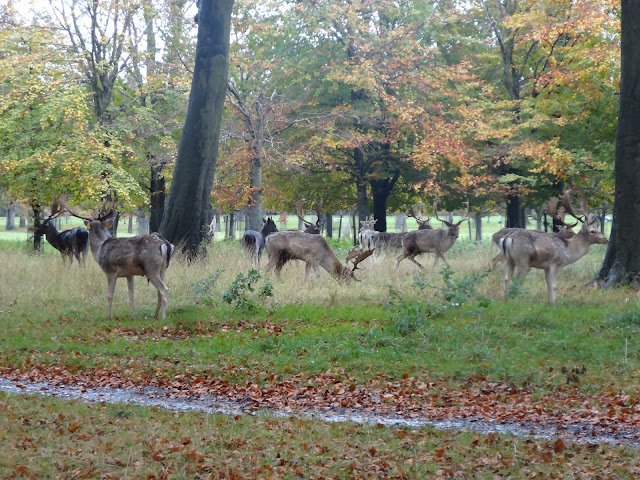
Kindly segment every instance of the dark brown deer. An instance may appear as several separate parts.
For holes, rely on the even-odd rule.
[[[439,259],[443,260],[447,266],[450,266],[444,254],[451,248],[458,238],[460,224],[467,219],[469,208],[469,203],[465,202],[467,207],[462,219],[455,223],[444,220],[438,217],[437,206],[437,200],[434,204],[434,210],[436,219],[447,225],[447,229],[435,229],[419,230],[406,233],[402,238],[402,244],[403,250],[402,254],[397,257],[397,267],[403,259],[407,258],[423,270],[425,268],[415,260],[415,257],[423,253],[434,253],[435,257],[433,267],[435,267]]]
[[[296,202],[296,209],[298,217],[306,227],[303,233],[316,234],[320,234],[322,226],[324,225],[324,220],[321,221],[323,200],[322,200],[317,204],[315,209],[317,216],[317,220],[315,224],[304,219],[304,214],[302,208],[302,201],[300,200]]]
[[[263,219],[263,229],[259,232],[252,230],[247,230],[243,235],[241,239],[241,243],[245,251],[252,261],[254,263],[259,266],[262,253],[265,247],[265,243],[266,239],[269,235],[278,231],[277,227],[271,216],[266,219]]]
[[[82,227],[75,227],[69,230],[64,230],[60,232],[52,225],[51,221],[62,213],[58,202],[54,202],[52,206],[51,213],[34,231],[34,235],[45,235],[48,243],[60,252],[64,264],[68,258],[71,266],[74,256],[81,267],[85,264],[87,252],[89,247],[88,239],[89,235],[88,231]]]
[[[137,315],[135,304],[134,285],[134,276],[146,276],[148,280],[158,290],[157,305],[154,317],[157,319],[161,310],[163,321],[166,317],[168,289],[164,282],[164,277],[174,250],[174,246],[161,236],[155,234],[125,238],[118,238],[112,237],[108,229],[108,225],[114,212],[113,208],[105,210],[104,205],[100,214],[94,218],[83,217],[70,210],[64,202],[63,207],[73,215],[84,220],[89,229],[89,243],[93,257],[107,276],[108,283],[107,304],[107,318],[111,318],[112,302],[117,278],[123,277],[127,279],[129,296],[133,315]]]
[[[502,240],[501,244],[506,260],[506,267],[504,283],[504,298],[508,300],[509,285],[516,266],[518,270],[518,277],[524,278],[531,268],[541,269],[545,271],[545,276],[548,292],[548,303],[555,303],[555,291],[559,269],[575,262],[587,254],[592,244],[607,244],[607,238],[596,228],[597,217],[589,215],[586,197],[582,195],[581,204],[582,216],[574,214],[567,190],[561,200],[564,211],[571,215],[583,224],[580,232],[571,238],[564,238],[557,234],[523,230],[512,233]],[[562,222],[565,227],[568,225]]]
[[[266,272],[274,269],[279,280],[282,267],[290,260],[300,260],[305,262],[305,279],[312,268],[317,275],[321,267],[338,279],[347,280],[355,280],[354,273],[359,263],[372,254],[374,250],[358,251],[351,251],[347,258],[347,263],[353,261],[351,268],[342,264],[330,247],[323,236],[294,231],[285,231],[270,234],[266,241],[266,250],[269,257],[269,262],[266,267]]]

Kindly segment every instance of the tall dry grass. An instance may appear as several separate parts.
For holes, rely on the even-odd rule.
[[[85,268],[64,265],[58,252],[36,255],[14,249],[1,249],[0,254],[0,308],[41,309],[68,309],[83,310],[90,316],[102,316],[106,310],[106,278],[89,253]],[[394,251],[366,259],[356,273],[359,281],[347,283],[337,281],[324,271],[319,277],[312,274],[305,280],[303,262],[293,261],[282,270],[282,281],[278,281],[273,273],[265,274],[266,257],[262,259],[260,273],[274,284],[274,296],[267,301],[274,305],[311,304],[322,306],[357,304],[381,305],[388,294],[389,285],[410,293],[413,277],[421,273],[418,267],[405,260],[397,269]],[[168,313],[194,304],[194,284],[218,271],[219,277],[211,293],[214,297],[227,290],[238,274],[245,273],[252,268],[237,242],[214,242],[206,257],[190,262],[179,253],[175,255],[167,272],[166,282],[170,289]],[[561,270],[558,281],[558,302],[580,305],[628,302],[640,305],[640,294],[633,289],[625,288],[603,291],[586,285],[596,273],[604,255],[605,247],[595,246],[588,256]],[[487,271],[491,255],[486,244],[479,246],[468,241],[459,241],[446,255],[456,276]],[[532,270],[524,284],[524,293],[513,302],[546,302],[546,287],[542,270]],[[499,265],[479,286],[478,292],[501,302],[503,285],[503,266]],[[136,281],[136,304],[145,311],[153,313],[156,300],[156,289],[140,276]],[[119,316],[130,312],[125,280],[118,280],[114,301],[114,313]],[[432,267],[433,255],[423,255],[417,259],[425,266],[424,275],[428,282],[438,287],[442,285],[441,261],[434,272]],[[439,298],[438,288],[426,290],[427,299]]]

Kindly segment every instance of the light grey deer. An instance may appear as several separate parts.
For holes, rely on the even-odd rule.
[[[403,252],[397,257],[397,267],[405,257],[422,269],[425,268],[415,260],[415,257],[423,253],[434,253],[435,257],[433,267],[435,267],[439,259],[443,260],[447,266],[450,266],[444,254],[451,248],[458,238],[460,224],[468,218],[469,202],[466,202],[466,210],[461,220],[455,223],[444,220],[438,217],[437,206],[437,200],[433,207],[435,214],[435,218],[446,225],[448,229],[433,229],[419,230],[406,233],[402,238],[402,242]]]
[[[294,231],[283,231],[270,234],[266,240],[266,249],[269,259],[265,271],[275,270],[277,278],[281,278],[280,274],[283,267],[289,260],[301,260],[305,262],[305,279],[312,268],[317,275],[321,267],[337,279],[348,280],[356,280],[354,273],[359,263],[372,254],[374,250],[358,251],[352,251],[348,254],[346,263],[353,262],[351,268],[342,264],[330,247],[324,237],[320,235]]]
[[[572,228],[579,224],[578,220],[574,223],[570,224],[565,223],[566,212],[564,207],[557,209],[558,197],[554,197],[547,202],[546,213],[554,219],[554,225],[558,227],[558,231],[552,233],[563,238],[569,239],[576,235]],[[520,228],[502,228],[492,235],[489,251],[491,253],[493,245],[497,246],[499,251],[491,260],[491,268],[494,269],[499,262],[505,261],[505,257],[501,245],[502,240],[515,232],[527,230]],[[533,231],[543,233],[537,230]]]
[[[564,238],[557,234],[523,230],[512,233],[501,241],[501,246],[506,259],[506,268],[504,280],[504,298],[508,300],[509,287],[515,268],[518,268],[518,277],[524,278],[531,268],[541,269],[545,271],[545,276],[548,292],[548,303],[555,303],[555,290],[557,283],[557,275],[560,268],[575,262],[587,254],[592,244],[607,244],[607,238],[596,228],[597,217],[588,214],[587,199],[583,194],[581,201],[582,217],[573,213],[569,197],[570,191],[566,190],[561,200],[563,209],[583,224],[580,232],[571,238]]]
[[[77,214],[70,210],[66,204],[61,201],[66,210],[73,215],[84,220],[89,232],[89,243],[92,255],[107,276],[108,283],[107,304],[107,319],[111,317],[112,303],[117,278],[123,277],[127,279],[129,296],[133,315],[137,315],[135,304],[134,285],[134,276],[146,276],[148,280],[158,290],[157,305],[154,317],[156,320],[160,311],[163,321],[166,317],[168,289],[164,282],[164,276],[175,248],[172,244],[161,236],[155,234],[125,238],[114,238],[109,231],[108,227],[114,212],[113,208],[106,210],[104,205],[97,217],[88,218]]]
[[[374,237],[380,233],[374,230],[374,226],[377,221],[372,215],[366,220],[362,221],[358,237],[360,248],[369,250],[373,248]]]

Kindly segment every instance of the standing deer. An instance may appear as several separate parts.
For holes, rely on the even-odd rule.
[[[321,220],[323,199],[317,204],[315,209],[317,216],[317,220],[315,224],[306,220],[305,220],[303,211],[302,210],[302,201],[300,200],[296,202],[296,209],[299,220],[301,220],[306,227],[303,233],[316,234],[320,234],[321,229],[324,224],[324,220]]]
[[[407,258],[423,270],[425,268],[415,260],[415,257],[423,253],[435,253],[433,268],[435,267],[439,259],[443,260],[447,266],[450,266],[444,254],[451,248],[458,238],[460,224],[467,219],[469,208],[469,202],[465,202],[467,207],[462,219],[455,223],[439,218],[437,210],[437,200],[434,205],[435,218],[446,225],[448,229],[435,229],[419,230],[406,233],[402,238],[403,253],[397,257],[397,267],[403,259]]]
[[[134,285],[134,276],[146,276],[158,291],[157,306],[154,317],[156,320],[161,309],[163,321],[166,317],[168,289],[164,282],[164,276],[172,255],[175,249],[173,245],[161,236],[154,234],[125,238],[114,238],[109,232],[108,227],[114,212],[113,207],[107,211],[103,208],[101,213],[95,218],[89,218],[78,215],[63,204],[66,210],[73,215],[84,220],[89,229],[89,243],[93,257],[107,276],[108,283],[107,304],[107,320],[111,317],[112,302],[117,278],[123,277],[127,278],[128,290],[133,316],[137,315],[135,304]]]
[[[380,233],[374,230],[374,226],[377,221],[377,218],[375,221],[372,214],[367,220],[361,222],[361,226],[358,235],[359,244],[362,249],[369,250],[373,248],[373,244],[374,238]]]
[[[508,300],[509,285],[515,269],[517,266],[519,278],[524,278],[531,268],[541,269],[545,271],[545,276],[548,292],[548,303],[555,304],[555,292],[558,270],[563,267],[575,262],[587,254],[592,244],[607,244],[607,238],[596,228],[597,217],[589,215],[586,198],[583,194],[581,202],[582,217],[575,215],[571,206],[569,196],[569,191],[566,191],[561,201],[566,212],[583,224],[580,232],[571,238],[564,238],[558,234],[530,231],[520,231],[514,232],[502,240],[501,244],[506,260],[506,268],[504,282],[504,291],[505,301]]]
[[[557,207],[558,199],[555,197],[548,201],[546,211],[553,219],[554,225],[558,226],[558,232],[552,233],[563,238],[569,239],[576,235],[572,228],[576,226],[579,222],[568,224],[564,223],[566,212],[562,206],[559,211]],[[491,259],[491,268],[495,268],[496,264],[506,260],[501,245],[502,240],[515,232],[527,230],[521,228],[503,228],[493,234],[489,249],[489,253],[495,244],[499,250],[498,254]]]
[[[52,206],[52,214],[47,217],[34,231],[34,235],[45,235],[47,242],[60,252],[64,263],[69,259],[70,265],[72,265],[74,256],[81,267],[85,264],[86,257],[89,246],[88,240],[89,234],[85,228],[81,227],[76,227],[72,229],[59,232],[51,223],[52,219],[60,215],[62,211],[56,201]]]
[[[265,246],[266,238],[271,234],[278,231],[275,223],[271,217],[266,218],[268,219],[263,219],[263,229],[259,232],[252,230],[247,230],[243,235],[241,239],[241,243],[245,251],[253,262],[258,266],[259,266],[261,256]]]
[[[415,219],[418,225],[418,230],[430,230],[433,228],[430,224],[431,217],[423,218],[416,215],[413,207],[410,207],[409,210],[408,217],[411,217]]]
[[[280,273],[284,265],[291,260],[301,260],[305,262],[305,279],[312,268],[317,275],[321,267],[338,279],[351,280],[355,279],[354,273],[359,263],[372,254],[374,250],[358,251],[351,251],[347,257],[347,263],[353,262],[352,269],[342,264],[330,247],[323,236],[296,231],[285,231],[271,234],[266,241],[266,250],[269,257],[269,261],[266,267],[266,272],[275,268],[277,278],[280,279]]]

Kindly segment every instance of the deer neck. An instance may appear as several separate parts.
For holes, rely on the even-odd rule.
[[[590,243],[588,237],[588,233],[581,230],[577,235],[572,238],[567,240],[567,244],[568,260],[565,264],[570,264],[575,262],[584,256],[589,252],[590,247]]]
[[[91,225],[89,231],[89,243],[91,252],[93,256],[97,263],[101,263],[99,261],[100,253],[102,246],[107,239],[111,237],[110,233],[106,229],[106,227],[99,225]]]

